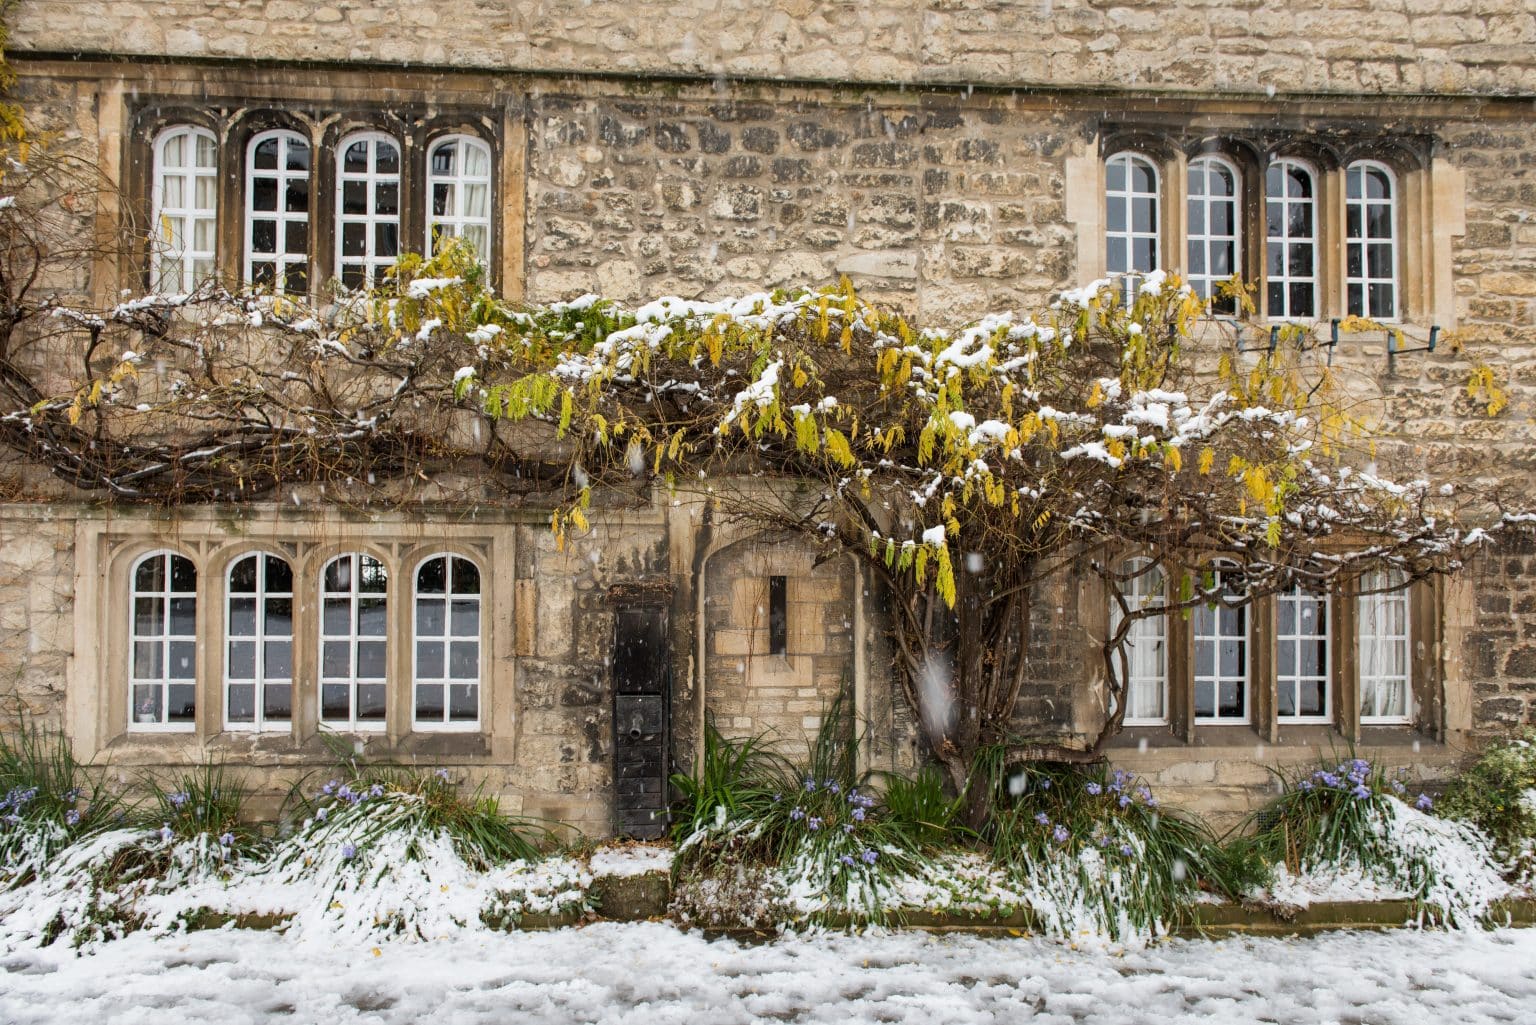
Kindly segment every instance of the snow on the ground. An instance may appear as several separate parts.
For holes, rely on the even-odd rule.
[[[89,1021],[120,1025],[172,1025],[183,1022],[411,1023],[436,1020],[461,1025],[700,1022],[715,1025],[756,1022],[1083,1023],[1369,1023],[1373,1025],[1471,1025],[1536,1021],[1536,931],[1341,933],[1308,940],[1254,939],[1175,941],[1117,955],[1024,938],[906,933],[790,936],[760,945],[715,939],[652,922],[505,935],[479,933],[430,943],[360,946],[230,930],[156,939],[136,934],[80,957],[59,948],[19,950],[0,956],[0,1021],[28,1025]]]
[[[600,877],[630,877],[655,873],[670,873],[675,852],[671,846],[649,845],[629,845],[599,848],[591,856],[589,866],[592,875]]]

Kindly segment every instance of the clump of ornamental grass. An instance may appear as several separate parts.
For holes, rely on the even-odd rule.
[[[804,761],[798,765],[770,750],[761,737],[732,742],[708,726],[703,759],[696,774],[673,779],[683,797],[675,817],[674,835],[679,841],[674,909],[684,919],[722,924],[764,925],[781,916],[814,920],[845,913],[880,920],[891,902],[893,878],[915,871],[925,858],[917,832],[890,816],[875,791],[870,773],[858,769],[858,737],[845,697],[830,704]]]
[[[249,792],[242,779],[217,763],[206,763],[191,770],[175,774],[167,780],[152,775],[145,778],[145,788],[149,796],[149,804],[136,810],[134,818],[169,844],[173,842],[176,857],[193,862],[185,868],[222,874],[237,862],[258,856],[264,845],[261,836],[244,820],[243,807]]]
[[[36,877],[58,853],[70,844],[104,830],[122,817],[121,797],[106,788],[99,775],[91,772],[74,758],[67,739],[60,731],[48,729],[23,714],[14,733],[0,733],[0,889],[20,885]]]
[[[1474,824],[1490,838],[1508,879],[1523,887],[1536,887],[1536,729],[1527,730],[1523,736],[1491,745],[1480,758],[1449,786],[1437,804],[1437,812],[1446,817]]]
[[[1166,931],[1192,902],[1209,839],[1202,826],[1162,809],[1149,788],[1129,773],[1104,766],[1028,765],[1001,771],[1001,752],[994,752],[995,766],[982,770],[997,781],[994,813],[987,834],[994,861],[1016,880],[1047,932],[1066,937],[1088,932],[1120,940]]]
[[[1359,757],[1294,775],[1281,774],[1282,794],[1258,814],[1254,843],[1290,876],[1318,880],[1361,880],[1414,901],[1424,918],[1457,926],[1472,925],[1483,918],[1494,901],[1506,894],[1489,841],[1474,825],[1433,816],[1430,795],[1419,793],[1410,800],[1404,770],[1390,773]]]
[[[313,928],[358,939],[392,936],[431,938],[478,926],[505,889],[509,893],[522,885],[542,857],[541,847],[553,846],[553,835],[539,823],[505,816],[482,786],[467,794],[460,791],[444,768],[425,774],[401,769],[365,768],[346,779],[331,779],[304,802],[302,823],[275,848],[267,869],[271,882],[291,894],[287,905],[294,910],[294,929]],[[500,903],[521,908],[520,899],[507,898]]]
[[[934,766],[926,766],[910,777],[887,773],[882,780],[882,805],[888,820],[924,849],[972,842],[977,835],[963,824],[964,799],[947,795],[943,774]]]

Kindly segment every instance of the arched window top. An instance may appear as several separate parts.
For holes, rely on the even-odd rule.
[[[1241,172],[1235,163],[1224,155],[1214,154],[1205,154],[1189,160],[1189,182],[1191,195],[1234,197],[1238,195],[1241,179]]]
[[[1145,154],[1135,150],[1122,150],[1108,157],[1106,164],[1106,191],[1128,193],[1134,195],[1157,195],[1160,190],[1160,174],[1156,162]]]
[[[167,127],[157,135],[153,148],[153,192],[151,234],[151,264],[153,287],[162,292],[190,292],[214,274],[215,230],[217,211],[216,183],[218,143],[214,133],[200,126],[182,124]]]
[[[1316,171],[1310,163],[1293,157],[1283,157],[1270,162],[1266,174],[1266,195],[1271,198],[1281,198],[1308,201],[1316,198]]]
[[[1346,197],[1351,200],[1361,199],[1387,201],[1395,197],[1396,174],[1390,166],[1378,160],[1358,160],[1349,164],[1346,170]]]

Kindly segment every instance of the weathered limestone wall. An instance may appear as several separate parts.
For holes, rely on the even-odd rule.
[[[953,317],[956,311],[1038,306],[1071,275],[1077,238],[1063,211],[1064,160],[1091,150],[1093,135],[1084,120],[986,102],[885,104],[818,98],[771,100],[569,98],[542,94],[528,98],[529,296],[550,301],[589,291],[631,301],[663,295],[737,294],[852,277],[872,296],[932,317]]]
[[[816,564],[817,550],[801,539],[767,536],[738,542],[710,556],[704,600],[706,625],[705,706],[718,730],[730,737],[763,737],[791,757],[802,756],[807,739],[820,729],[822,714],[843,689],[854,698],[855,575],[848,559],[836,559]],[[786,645],[782,655],[771,652],[769,577],[786,577]]]
[[[639,75],[745,76],[863,82],[932,82],[1241,92],[1536,93],[1536,18],[1525,0],[1320,0],[1304,5],[1258,0],[1120,0],[1112,5],[1089,0],[920,0],[825,0],[634,2],[551,3],[546,0],[481,0],[449,6],[392,0],[22,0],[13,17],[15,46],[31,51],[381,63],[585,73],[593,69]]]
[[[0,504],[0,717],[0,721],[11,722],[19,711],[39,725],[56,730],[64,725],[68,661],[73,651],[74,611],[74,526],[67,510]]]

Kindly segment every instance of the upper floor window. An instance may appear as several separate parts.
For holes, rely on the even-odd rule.
[[[1137,153],[1123,152],[1109,158],[1105,168],[1106,212],[1106,266],[1109,274],[1146,273],[1159,268],[1160,194],[1158,170],[1151,161]]]
[[[1131,625],[1124,644],[1128,678],[1124,681],[1127,707],[1124,721],[1125,725],[1148,725],[1168,722],[1167,697],[1168,662],[1167,655],[1167,615],[1153,615],[1137,619]],[[1128,576],[1121,588],[1127,607],[1133,610],[1164,606],[1164,577],[1156,567],[1147,568],[1140,560],[1132,560],[1121,568]],[[1119,602],[1111,602],[1111,630],[1118,628],[1121,613]]]
[[[1190,284],[1202,298],[1211,299],[1217,295],[1217,285],[1241,273],[1240,177],[1235,167],[1218,157],[1203,157],[1190,162],[1188,170],[1187,213],[1187,274]],[[1216,299],[1216,307],[1229,312],[1235,307],[1231,297]]]
[[[461,556],[444,555],[427,559],[417,571],[415,586],[415,675],[414,693],[415,719],[417,726],[474,725],[478,723],[481,649],[481,574],[475,563]]]
[[[132,569],[132,626],[130,634],[130,728],[146,729],[162,727],[191,730],[194,726],[196,706],[197,652],[196,610],[197,602],[197,573],[192,560],[172,552],[159,552],[140,559]]]
[[[275,291],[302,294],[308,290],[311,149],[308,141],[293,131],[264,132],[253,138],[247,150],[244,275],[248,283]]]
[[[1348,314],[1379,320],[1397,319],[1397,298],[1396,207],[1394,177],[1385,165],[1372,161],[1357,161],[1346,168],[1346,305]]]
[[[1277,600],[1277,625],[1276,710],[1279,720],[1297,722],[1328,722],[1331,714],[1330,689],[1331,665],[1330,622],[1330,597],[1325,593],[1316,593],[1297,585],[1279,594]]]
[[[294,610],[293,573],[289,562],[277,556],[258,552],[233,562],[228,572],[227,595],[225,682],[225,719],[229,729],[289,729],[292,716]]]
[[[1412,722],[1409,610],[1409,593],[1404,584],[1402,575],[1393,571],[1378,571],[1362,576],[1357,602],[1359,711],[1361,724],[1399,724]]]
[[[214,134],[203,128],[183,125],[165,129],[155,141],[153,155],[153,182],[151,276],[158,292],[190,292],[214,273],[216,246],[216,186],[218,147]]]
[[[387,673],[387,573],[383,564],[371,556],[352,552],[329,560],[323,571],[321,584],[320,677],[320,716],[322,723],[360,730],[384,728]]]
[[[488,261],[491,250],[491,150],[484,142],[465,135],[454,135],[434,143],[428,155],[428,191],[430,198],[427,232],[427,255],[431,255],[441,237],[459,237],[472,245],[483,262]]]
[[[336,263],[337,275],[345,287],[358,288],[375,283],[400,255],[400,218],[401,162],[399,145],[392,139],[380,133],[360,133],[340,142],[337,178],[337,218]]]
[[[1315,176],[1310,168],[1296,161],[1283,159],[1272,162],[1266,172],[1266,294],[1268,315],[1273,318],[1312,318],[1319,314],[1316,219],[1317,201]]]

